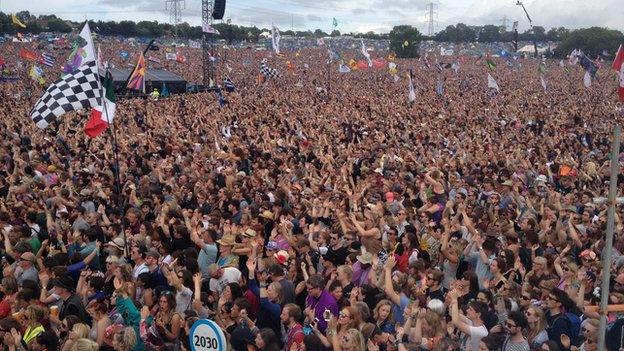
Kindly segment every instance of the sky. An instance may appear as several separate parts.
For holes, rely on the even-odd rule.
[[[336,18],[340,32],[367,32],[388,33],[394,25],[407,24],[417,27],[423,34],[428,34],[429,0],[227,0],[224,20],[229,19],[235,24],[268,28],[273,24],[281,30],[313,30],[319,28],[327,32],[332,31],[332,18]],[[79,21],[87,19],[98,20],[152,20],[173,23],[169,11],[165,10],[167,0],[38,0],[26,2],[15,0],[0,0],[0,11],[9,13],[26,10],[34,14],[54,14],[61,18]],[[534,24],[548,28],[563,26],[570,29],[598,26],[624,31],[624,8],[621,0],[523,0],[524,4]],[[487,24],[502,25],[505,17],[509,30],[514,21],[518,21],[520,32],[529,28],[529,22],[521,7],[516,5],[516,0],[436,0],[434,4],[434,33],[460,21],[469,25],[483,25]],[[180,21],[195,25],[201,25],[201,0],[178,0],[183,2]]]

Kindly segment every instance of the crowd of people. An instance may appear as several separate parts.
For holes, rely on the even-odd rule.
[[[500,93],[488,92],[484,62],[461,56],[459,71],[439,70],[418,59],[397,59],[400,79],[396,81],[386,70],[370,70],[339,74],[336,61],[328,69],[325,49],[311,49],[270,58],[268,64],[281,70],[278,78],[258,80],[260,59],[271,54],[232,49],[220,62],[219,75],[227,73],[237,87],[222,108],[213,93],[184,94],[163,98],[118,100],[114,126],[118,148],[113,147],[112,129],[92,140],[81,131],[90,111],[69,112],[44,131],[36,128],[28,113],[43,89],[17,67],[19,44],[3,43],[0,51],[20,80],[0,83],[0,226],[3,241],[0,316],[1,350],[158,350],[192,350],[187,334],[198,319],[213,319],[225,332],[229,350],[306,351],[506,350],[596,350],[603,252],[607,220],[611,130],[624,118],[609,71],[602,70],[590,88],[583,87],[581,69],[547,61],[548,89],[544,91],[537,73],[538,61],[520,59],[510,68],[501,61],[491,73],[499,83]],[[609,303],[624,304],[624,249],[622,205],[617,204]],[[620,348],[623,322],[620,312],[608,312],[608,350]],[[200,53],[187,48],[188,62],[170,64],[189,80],[201,73]],[[103,42],[104,58],[114,61],[121,44],[112,39]],[[406,70],[412,69],[417,100],[408,103]],[[58,78],[59,68],[46,69],[46,81]],[[60,63],[68,52],[54,52]],[[433,88],[443,80],[443,93]]]

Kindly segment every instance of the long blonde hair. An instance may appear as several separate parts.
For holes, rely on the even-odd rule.
[[[349,334],[348,335],[353,339],[351,339],[354,344],[355,344],[354,351],[366,351],[366,347],[363,335],[362,334],[359,330],[355,328],[352,328],[346,331],[345,335]]]
[[[533,324],[529,322],[529,329],[527,339],[531,342],[541,331],[545,330],[546,326],[546,321],[544,313],[541,309],[532,306],[528,308],[534,312],[537,319],[537,322]]]
[[[99,345],[95,342],[89,339],[85,338],[78,338],[74,343],[70,349],[70,351],[98,351],[99,349]]]
[[[72,331],[77,334],[78,338],[87,338],[89,337],[90,329],[86,324],[82,323],[77,323],[72,327]]]

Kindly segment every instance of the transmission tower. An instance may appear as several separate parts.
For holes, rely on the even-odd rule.
[[[501,27],[506,33],[507,29],[507,24],[509,19],[508,19],[505,14],[501,20],[501,25],[502,23]]]
[[[177,34],[178,25],[181,21],[181,11],[185,6],[185,0],[165,0],[165,9],[169,11],[170,15],[170,22],[174,27],[174,33],[177,38]]]
[[[428,32],[427,30],[428,36],[433,36],[433,35],[435,31],[435,27],[437,23],[436,19],[437,15],[437,7],[438,5],[432,2],[430,2],[427,6],[427,14]]]

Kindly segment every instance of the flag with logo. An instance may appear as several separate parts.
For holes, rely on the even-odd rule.
[[[26,25],[18,19],[16,15],[14,14],[12,14],[12,23],[17,26],[22,28],[26,28]]]
[[[48,87],[43,95],[36,103],[30,113],[33,122],[41,129],[45,128],[57,118],[67,112],[82,109],[99,105],[101,97],[100,86],[97,75],[97,66],[95,60],[95,55],[88,23],[86,23],[80,34],[82,38],[81,45],[77,49],[80,53],[80,61],[82,64],[74,71],[64,76]]]
[[[42,53],[39,62],[44,65],[49,67],[53,67],[55,61],[54,57],[49,54],[45,53]]]
[[[619,79],[618,80],[619,84],[618,85],[618,95],[620,101],[624,102],[624,49],[623,45],[620,45],[616,56],[613,62],[612,67],[618,74]]]
[[[338,22],[336,18],[334,16],[333,21],[333,27],[337,27],[338,26]]]
[[[33,66],[30,70],[29,75],[32,80],[37,82],[42,85],[46,83],[42,76],[44,72],[42,71],[44,70],[37,66]]]
[[[160,94],[161,96],[166,97],[170,96],[170,94],[166,85],[164,81],[163,82],[163,83]]]
[[[139,57],[136,65],[134,69],[128,82],[127,87],[129,89],[141,91],[145,94],[145,83],[146,65],[145,58],[142,52]]]
[[[101,82],[102,85],[103,99],[100,99],[101,103],[97,106],[96,106],[91,110],[90,117],[85,126],[84,129],[85,134],[92,138],[96,137],[103,133],[113,121],[116,109],[116,101],[113,84],[113,78],[111,73],[107,71],[105,76]]]
[[[186,56],[180,53],[176,53],[176,61],[179,63],[185,63],[187,60]]]
[[[175,53],[166,53],[165,57],[168,61],[169,60],[175,61],[177,58],[177,54]]]
[[[485,62],[486,65],[489,70],[493,70],[496,66],[496,64],[491,58],[487,58]]]

